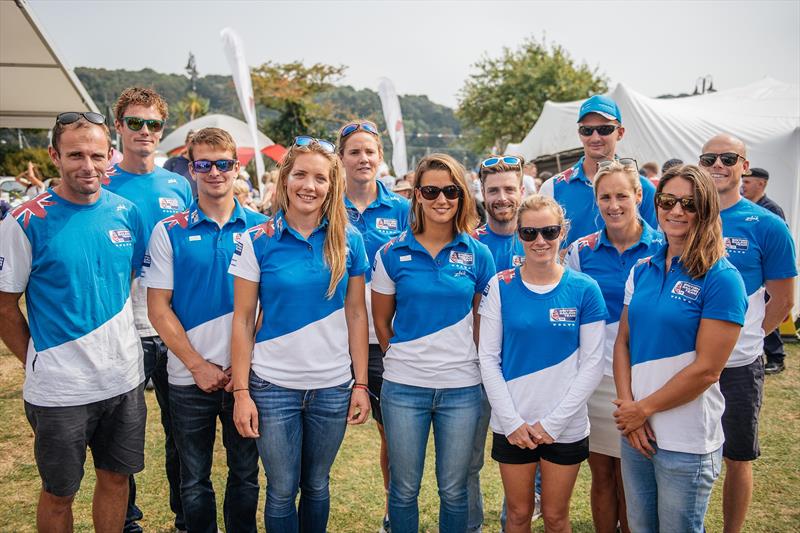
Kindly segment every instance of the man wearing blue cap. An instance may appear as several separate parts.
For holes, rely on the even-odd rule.
[[[575,165],[545,182],[539,192],[544,195],[553,197],[564,209],[570,222],[570,227],[565,246],[583,236],[593,233],[602,228],[604,224],[595,200],[592,185],[599,163],[616,158],[616,145],[623,137],[625,132],[619,107],[614,100],[604,95],[595,95],[585,101],[580,108],[578,120],[578,136],[584,148],[584,155]],[[647,178],[640,177],[643,195],[641,204],[639,208],[641,217],[652,227],[658,227],[654,204],[655,188]]]

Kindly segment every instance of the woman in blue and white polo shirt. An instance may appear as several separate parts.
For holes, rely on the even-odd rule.
[[[613,400],[617,398],[613,375],[613,350],[623,304],[625,284],[631,269],[639,259],[649,256],[663,243],[663,235],[647,224],[639,215],[638,207],[642,200],[642,191],[639,172],[633,159],[621,159],[601,163],[595,176],[593,187],[598,208],[605,224],[604,229],[577,239],[569,248],[566,258],[567,267],[588,275],[597,282],[602,292],[609,314],[606,324],[606,341],[604,347],[604,375],[600,384],[589,399],[588,408],[591,430],[589,441],[590,456],[588,460],[592,475],[591,493],[592,513],[595,531],[599,533],[615,533],[619,522],[621,533],[628,533],[624,494],[620,465],[621,447],[620,435],[613,417],[614,405]]]
[[[534,480],[538,464],[542,474],[542,511],[546,531],[569,531],[569,503],[580,465],[589,455],[587,401],[602,378],[606,309],[599,286],[589,276],[562,267],[558,261],[561,244],[568,231],[563,210],[552,198],[535,195],[526,199],[519,208],[517,231],[524,245],[525,261],[522,266],[501,272],[489,282],[480,307],[481,320],[479,353],[484,385],[492,407],[491,424],[493,435],[492,456],[500,465],[507,506],[506,533],[529,532],[534,500]]]
[[[464,533],[467,522],[467,477],[471,456],[471,448],[481,411],[481,380],[474,338],[477,306],[482,291],[495,272],[493,258],[488,248],[468,235],[474,226],[474,202],[465,183],[464,170],[451,156],[432,153],[421,160],[415,172],[415,190],[411,206],[410,228],[391,240],[376,254],[372,280],[372,302],[375,331],[385,355],[381,401],[385,432],[388,444],[390,473],[389,516],[392,533],[416,532],[419,528],[418,497],[430,427],[434,428],[437,478],[440,497],[439,529],[441,533]]]
[[[245,437],[255,438],[268,481],[265,514],[266,529],[272,533],[325,532],[329,513],[329,473],[348,424],[364,423],[370,410],[367,389],[367,323],[364,274],[368,267],[362,236],[348,224],[343,199],[344,178],[341,163],[331,142],[299,136],[288,152],[279,171],[276,195],[277,212],[274,218],[247,231],[241,239],[228,271],[235,276],[232,351],[234,418],[238,431]],[[257,334],[254,330],[256,309],[259,302],[263,310],[263,322]],[[294,503],[300,488],[300,516]],[[356,382],[351,379],[351,362]]]
[[[655,199],[659,224],[667,241],[651,257],[641,260],[632,270],[626,284],[625,297],[614,353],[614,375],[618,396],[615,417],[618,427],[624,434],[621,457],[629,526],[635,532],[666,531],[701,532],[712,486],[720,471],[723,434],[721,422],[724,403],[717,381],[735,344],[744,321],[747,299],[743,281],[738,271],[725,257],[718,196],[712,178],[702,169],[693,165],[671,168],[660,180]]]

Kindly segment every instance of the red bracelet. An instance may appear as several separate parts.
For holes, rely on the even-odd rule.
[[[358,383],[353,385],[353,389],[362,389],[368,392],[369,392],[368,385]]]

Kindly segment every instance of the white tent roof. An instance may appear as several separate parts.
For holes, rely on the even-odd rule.
[[[203,116],[187,123],[176,129],[163,139],[159,145],[159,150],[168,153],[184,145],[186,136],[190,130],[197,131],[206,127],[215,127],[223,129],[231,134],[239,149],[246,148],[252,149],[252,137],[248,125],[244,122],[231,116],[219,114],[212,114]],[[275,144],[272,140],[259,131],[258,136],[260,146],[259,151],[266,147]]]
[[[66,111],[99,111],[71,69],[57,52],[34,16],[25,0],[0,0],[0,128],[51,128],[58,113]]]
[[[609,94],[619,105],[626,132],[616,151],[622,156],[633,157],[639,162],[656,161],[659,165],[671,158],[679,158],[686,162],[696,163],[703,144],[716,133],[727,132],[745,141],[750,166],[765,168],[770,174],[768,193],[784,210],[796,241],[800,239],[800,87],[767,78],[747,86],[698,96],[673,99],[657,99],[644,96],[619,83]],[[582,147],[578,139],[576,122],[581,101],[564,103],[547,102],[538,121],[520,143],[507,145],[506,153],[521,155],[529,159]]]

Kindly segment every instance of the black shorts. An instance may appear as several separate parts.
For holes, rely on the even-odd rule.
[[[758,436],[758,420],[763,397],[764,379],[764,365],[762,357],[758,357],[753,363],[741,367],[725,368],[721,374],[719,382],[720,389],[725,399],[725,408],[722,418],[722,423],[724,434],[723,457],[737,461],[752,461],[760,456],[760,448]]]
[[[560,465],[576,465],[589,458],[589,438],[587,437],[579,441],[571,443],[563,443],[543,444],[538,446],[533,450],[521,448],[510,443],[505,435],[494,432],[491,455],[495,461],[505,464],[521,464],[538,463],[541,459]]]
[[[383,360],[384,354],[378,344],[369,344],[368,375],[368,384],[372,416],[378,424],[383,424],[380,404],[379,400],[383,381],[383,373],[384,369]]]
[[[132,390],[108,399],[84,405],[61,407],[42,407],[25,402],[25,413],[35,433],[34,448],[35,458],[45,491],[59,497],[73,496],[78,490],[84,473],[87,445],[91,448],[95,468],[128,475],[140,472],[144,467],[144,446],[146,415],[146,405],[144,395],[144,382]]]

